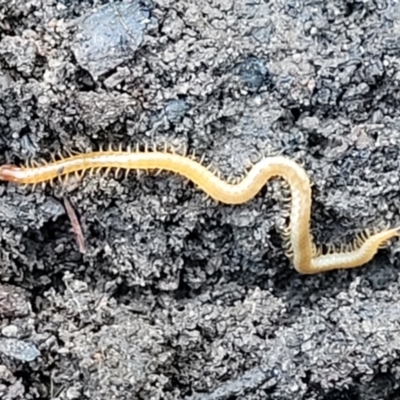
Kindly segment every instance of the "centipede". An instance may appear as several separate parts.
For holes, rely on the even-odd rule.
[[[261,158],[258,162],[252,165],[248,172],[241,180],[233,182],[223,180],[218,172],[212,170],[194,157],[167,150],[146,149],[142,151],[137,148],[124,150],[120,146],[118,150],[109,149],[86,153],[71,153],[67,156],[53,157],[51,161],[32,162],[25,166],[7,164],[0,166],[0,180],[20,184],[34,185],[52,183],[57,179],[63,181],[73,174],[79,179],[87,172],[92,174],[104,171],[106,175],[112,170],[117,173],[123,169],[127,175],[130,171],[165,171],[179,175],[187,179],[213,199],[221,203],[232,205],[242,204],[252,200],[272,178],[284,179],[290,191],[289,225],[282,231],[285,252],[296,270],[301,274],[313,274],[334,270],[355,268],[370,262],[381,248],[386,247],[391,239],[399,236],[400,227],[368,230],[356,236],[352,242],[325,250],[314,243],[310,225],[312,200],[311,182],[304,168],[295,161],[282,155]]]

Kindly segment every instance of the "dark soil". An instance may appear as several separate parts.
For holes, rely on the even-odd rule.
[[[298,275],[284,255],[278,227],[283,223],[281,185],[270,184],[254,200],[239,206],[227,206],[210,201],[190,183],[169,173],[131,175],[127,177],[87,176],[82,182],[31,189],[7,183],[0,184],[0,398],[6,400],[33,399],[103,400],[160,399],[325,399],[400,399],[400,313],[399,242],[395,241],[364,268],[306,276]],[[260,154],[281,153],[303,164],[313,181],[313,234],[319,243],[348,241],[365,228],[400,224],[400,6],[396,0],[347,1],[287,0],[163,0],[123,2],[64,0],[0,0],[0,163],[20,164],[70,150],[84,152],[110,145],[169,145],[202,154],[219,169],[224,178],[242,175],[249,164],[258,160]],[[64,204],[68,200],[82,225],[86,252],[80,251]]]

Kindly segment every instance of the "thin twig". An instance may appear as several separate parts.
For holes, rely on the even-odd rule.
[[[76,239],[78,245],[79,251],[81,254],[85,254],[86,250],[84,238],[80,223],[74,209],[69,201],[65,196],[63,199],[65,208],[67,212],[67,214],[71,222],[73,232],[75,233]]]

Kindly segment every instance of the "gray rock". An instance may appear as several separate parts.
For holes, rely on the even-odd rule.
[[[135,53],[142,43],[146,26],[149,22],[150,12],[149,6],[142,1],[138,0],[130,2],[113,2],[101,7],[93,13],[90,13],[79,20],[78,29],[72,49],[78,62],[83,68],[88,70],[95,79],[113,69],[125,61],[133,58]]]
[[[0,338],[0,353],[8,357],[21,361],[26,362],[30,362],[36,359],[40,356],[40,352],[34,344],[20,340],[11,338]]]

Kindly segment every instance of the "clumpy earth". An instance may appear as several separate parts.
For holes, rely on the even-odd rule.
[[[278,228],[287,222],[283,209],[282,185],[272,182],[250,203],[229,207],[209,200],[189,182],[168,173],[131,175],[126,178],[101,174],[34,191],[9,183],[0,184],[0,398],[4,400],[35,399],[180,399],[191,400],[228,399],[400,399],[400,313],[399,242],[394,242],[365,267],[304,277],[295,272],[284,254]],[[400,35],[400,6],[396,0],[353,1],[281,0],[274,1],[220,0],[87,1],[71,0],[0,0],[0,163],[21,164],[69,150],[84,152],[110,145],[165,145],[192,150],[219,169],[224,178],[238,177],[263,154],[283,154],[302,163],[313,181],[312,231],[318,243],[345,243],[365,228],[400,225]],[[75,211],[83,232],[84,246],[80,248],[65,206],[69,204]]]

